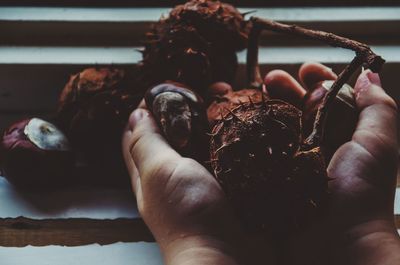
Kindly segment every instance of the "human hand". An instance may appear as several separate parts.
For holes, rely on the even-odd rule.
[[[400,264],[400,244],[394,223],[393,212],[394,193],[396,184],[397,162],[397,108],[394,100],[387,95],[381,87],[379,76],[369,71],[364,71],[359,77],[355,86],[356,104],[360,112],[358,124],[351,141],[344,144],[335,153],[328,167],[328,176],[333,179],[329,184],[330,197],[328,214],[318,225],[302,232],[291,240],[288,244],[287,249],[288,264],[330,264],[329,260],[333,264]],[[295,79],[285,72],[279,70],[270,72],[265,79],[266,87],[272,96],[290,101],[298,106],[306,91]],[[328,68],[320,64],[310,63],[302,66],[299,72],[299,78],[304,87],[308,89],[313,88],[319,81],[336,79],[336,75]]]
[[[269,258],[268,252],[262,247],[263,258],[254,253],[257,248],[249,242],[247,237],[243,235],[236,219],[232,213],[221,188],[215,179],[204,167],[194,160],[181,156],[172,149],[160,133],[157,125],[152,116],[142,103],[140,108],[134,111],[130,117],[127,128],[124,133],[122,142],[124,158],[131,177],[133,189],[136,195],[139,212],[160,245],[166,264],[238,264],[242,259],[251,264],[264,261],[263,265],[268,263],[264,260]],[[247,249],[252,251],[247,254]]]

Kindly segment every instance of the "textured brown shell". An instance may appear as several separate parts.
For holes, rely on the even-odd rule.
[[[115,68],[88,68],[74,75],[72,75],[60,94],[57,117],[57,123],[60,127],[63,130],[68,134],[71,122],[74,118],[74,117],[80,110],[94,95],[110,90],[115,89],[124,77],[125,73],[123,70]]]
[[[113,68],[89,68],[71,77],[64,89],[60,97],[60,101],[59,110],[57,114],[57,123],[61,129],[65,132],[75,150],[79,152],[83,160],[90,164],[100,172],[96,174],[105,178],[113,179],[113,183],[128,180],[126,177],[126,168],[123,161],[120,143],[120,137],[128,119],[129,115],[138,105],[144,94],[142,87],[136,87],[134,81],[125,76],[125,70]]]
[[[285,102],[277,100],[270,100],[257,103],[244,103],[231,111],[220,121],[214,126],[210,147],[211,165],[215,175],[236,210],[243,219],[244,223],[256,230],[265,229],[270,230],[271,226],[290,230],[312,220],[316,215],[325,199],[327,180],[323,156],[319,148],[306,151],[299,150],[302,141],[301,128],[301,111],[295,107]]]
[[[211,103],[208,107],[207,112],[208,119],[211,126],[214,126],[217,122],[221,120],[222,116],[224,116],[229,113],[229,110],[237,107],[243,103],[250,102],[250,101],[256,103],[263,101],[263,96],[261,91],[257,89],[243,89],[236,91],[228,91],[221,95],[213,95],[211,99]]]
[[[141,66],[143,83],[146,83],[149,87],[167,80],[173,80],[187,85],[201,94],[205,87],[214,82],[219,81],[232,82],[235,76],[238,63],[236,55],[236,51],[244,49],[247,43],[247,25],[242,16],[233,6],[216,1],[204,0],[194,0],[182,5],[176,6],[167,17],[160,20],[147,35]]]
[[[194,26],[204,38],[220,46],[238,51],[243,49],[246,47],[248,31],[246,22],[244,20],[243,16],[236,8],[229,4],[223,3],[219,1],[201,0],[193,0],[181,5],[176,6],[170,13],[169,17],[165,21],[169,23],[183,23]]]

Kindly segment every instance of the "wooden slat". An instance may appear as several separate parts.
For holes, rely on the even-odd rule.
[[[6,5],[15,6],[20,5],[51,6],[88,6],[113,7],[117,6],[128,7],[133,7],[154,6],[159,7],[172,6],[186,2],[188,0],[172,0],[168,1],[152,0],[148,0],[144,1],[140,0],[133,0],[129,1],[123,0],[108,0],[104,1],[88,0],[72,0],[64,1],[42,0],[1,0],[0,5]],[[270,7],[281,6],[395,6],[400,4],[395,0],[335,0],[326,1],[304,0],[267,0],[269,1],[261,0],[226,0],[225,2],[234,4],[238,6],[266,6]]]
[[[155,242],[154,238],[146,226],[141,219],[96,220],[91,219],[37,220],[20,217],[12,219],[13,218],[0,219],[0,247],[23,247],[28,245],[35,246],[61,245],[64,246],[78,246],[96,243],[102,245],[111,244],[117,242],[138,242],[142,241],[149,242]],[[398,228],[400,228],[400,216],[396,215],[395,221]]]
[[[35,220],[22,217],[16,218],[0,218],[0,246],[13,247],[23,247],[28,245],[37,246],[55,245],[72,246],[76,246],[96,243],[101,245],[110,244],[118,242],[137,242],[141,241],[150,242],[154,242],[154,239],[150,232],[147,228],[142,219],[128,219],[100,220],[83,218],[79,219],[53,219]]]
[[[79,45],[108,46],[125,46],[140,45],[145,32],[149,30],[152,23],[158,20],[162,14],[169,13],[167,8],[115,8],[111,9],[87,8],[11,7],[0,7],[0,32],[1,36],[0,45],[55,45],[60,46],[64,45],[75,46]],[[254,10],[258,11],[254,15],[289,23],[293,23],[307,27],[329,31],[354,38],[372,44],[379,44],[384,40],[386,44],[399,42],[400,36],[400,7],[376,7],[354,8],[333,7],[329,8],[280,8],[246,7],[239,10],[243,12]],[[266,32],[263,36],[263,45],[293,45],[293,37],[281,34],[277,39],[272,32]],[[313,45],[313,42],[297,39],[294,45]]]
[[[0,21],[31,22],[49,21],[50,22],[128,22],[132,23],[137,22],[153,22],[158,20],[162,14],[167,14],[170,8],[110,8],[106,9],[102,8],[71,8],[65,7],[61,8],[49,7],[0,7]],[[333,22],[340,21],[395,21],[400,19],[399,11],[400,7],[335,7],[325,8],[313,7],[305,8],[301,7],[283,8],[265,8],[260,6],[258,7],[241,7],[238,11],[245,12],[253,11],[253,15],[257,15],[275,20],[304,22],[317,21]]]

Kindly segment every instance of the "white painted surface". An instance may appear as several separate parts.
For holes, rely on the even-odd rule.
[[[67,190],[59,192],[39,193],[32,193],[28,194],[19,192],[3,178],[0,176],[0,218],[15,217],[22,216],[35,219],[56,218],[83,218],[104,219],[127,218],[137,218],[139,217],[134,200],[134,196],[131,192],[110,189],[76,190]],[[396,188],[395,213],[400,215],[400,188]]]
[[[160,251],[156,243],[148,243],[140,242],[138,243],[118,243],[102,246],[96,244],[76,247],[49,246],[43,247],[34,247],[30,246],[21,248],[9,247],[0,247],[0,261],[2,265],[163,265]]]
[[[72,64],[89,64],[93,65],[100,64],[136,64],[142,59],[141,54],[136,50],[141,47],[43,47],[20,47],[0,46],[0,64],[55,64],[59,65]],[[308,61],[317,61],[325,63],[349,63],[354,56],[354,52],[346,49],[334,48],[327,46],[305,47],[298,46],[294,47],[276,47],[260,48],[259,53],[259,58],[260,64],[293,64],[302,63]],[[400,46],[372,46],[371,48],[378,54],[385,58],[388,63],[396,63],[400,62]],[[238,53],[239,63],[245,63],[246,59],[246,50]]]
[[[155,21],[159,19],[162,14],[168,14],[170,8],[82,8],[70,7],[66,8],[54,7],[0,7],[0,21],[60,21],[83,22],[130,22]],[[252,15],[280,21],[372,21],[378,20],[383,21],[400,20],[400,7],[331,7],[315,8],[311,7],[285,8],[261,8],[254,7],[250,8],[238,8],[242,12],[257,10]]]
[[[0,218],[15,217],[23,216],[34,219],[81,218],[104,219],[129,218],[139,218],[134,199],[134,195],[131,192],[123,190],[99,188],[66,190],[46,193],[42,192],[31,193],[21,192],[17,190],[4,178],[0,176]]]
[[[398,188],[400,187],[396,188],[395,200],[394,207],[394,212],[396,215],[400,215],[400,188]]]
[[[137,52],[135,47],[115,47],[111,48],[107,47],[6,47],[0,47],[0,64],[58,64],[56,65],[70,64],[132,64],[136,63],[142,59],[141,53]]]
[[[66,8],[54,7],[0,7],[0,21],[43,21],[88,22],[131,22],[154,21],[158,20],[162,14],[166,14],[169,12],[169,8],[80,8],[70,7]]]

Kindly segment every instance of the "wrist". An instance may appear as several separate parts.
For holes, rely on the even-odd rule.
[[[374,220],[353,227],[345,231],[334,244],[338,247],[331,247],[331,256],[336,258],[334,264],[349,264],[356,265],[361,264],[365,265],[372,264],[400,264],[400,240],[393,221],[389,220]]]
[[[241,258],[236,255],[239,253],[234,245],[213,237],[200,235],[179,237],[167,243],[168,242],[161,243],[160,246],[166,265],[173,265],[212,264],[231,265],[235,265],[240,264],[239,259]]]

